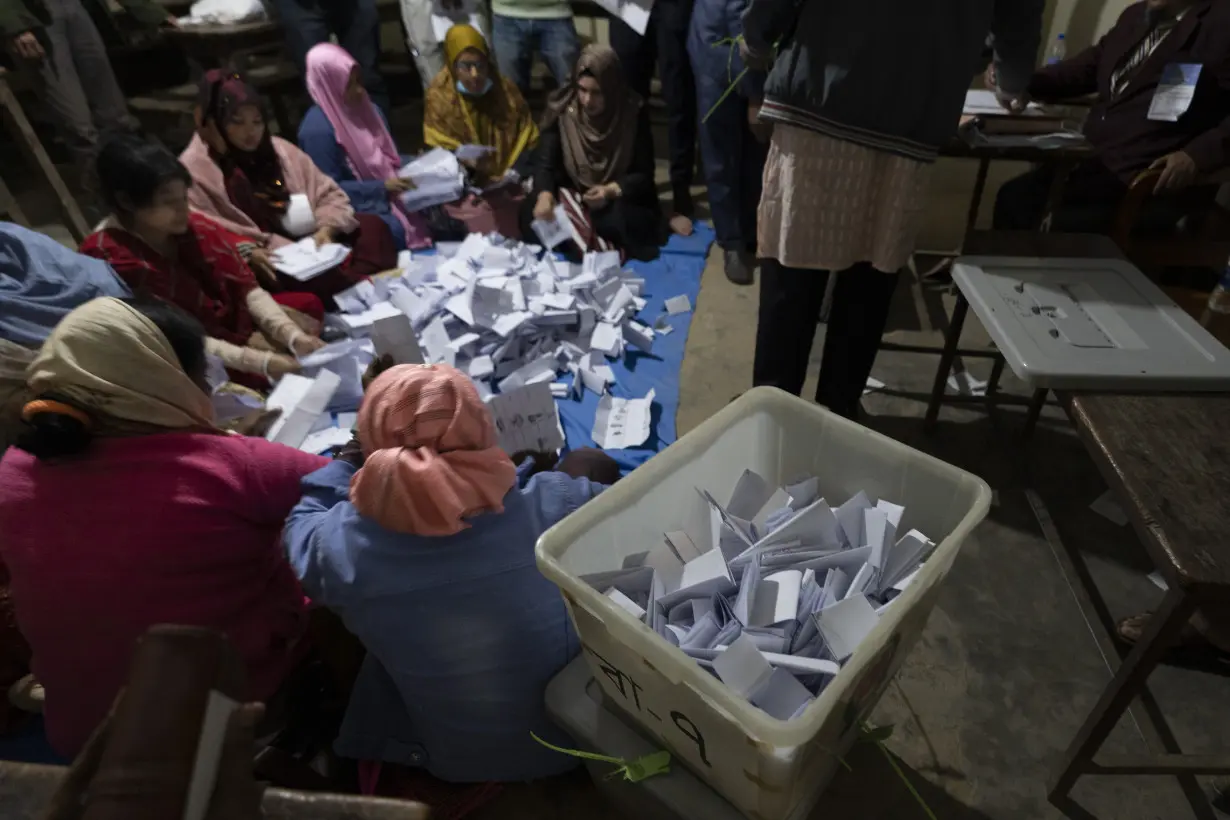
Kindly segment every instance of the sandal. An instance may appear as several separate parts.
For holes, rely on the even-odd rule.
[[[1175,665],[1212,671],[1221,674],[1230,673],[1230,655],[1207,640],[1189,620],[1183,627],[1174,643],[1165,655],[1165,662]],[[1153,614],[1150,610],[1121,620],[1117,623],[1116,632],[1118,639],[1132,647],[1139,642]]]

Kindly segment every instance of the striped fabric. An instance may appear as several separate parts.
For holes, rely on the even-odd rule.
[[[1158,22],[1146,35],[1130,54],[1120,67],[1112,73],[1110,85],[1113,95],[1118,95],[1125,89],[1131,78],[1132,73],[1152,54],[1157,47],[1173,29],[1177,23],[1179,18],[1173,17]]]
[[[587,209],[579,194],[571,189],[560,189],[560,201],[572,226],[574,237],[582,252],[597,252],[615,250],[615,246],[607,240],[597,235]]]

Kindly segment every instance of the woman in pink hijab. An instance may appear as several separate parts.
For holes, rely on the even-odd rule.
[[[369,650],[334,748],[342,757],[425,768],[435,776],[450,782],[521,781],[558,774],[575,763],[537,744],[529,733],[563,745],[566,741],[544,713],[544,690],[550,679],[580,649],[558,589],[538,572],[533,551],[538,536],[605,488],[589,478],[615,466],[609,455],[593,450],[571,454],[557,469],[530,476],[531,459],[518,468],[500,446],[492,417],[467,376],[447,365],[401,365],[387,370],[370,384],[358,415],[358,449],[303,479],[304,496],[288,518],[282,539],[306,595],[335,611]]]
[[[361,69],[353,57],[341,47],[330,43],[313,46],[306,58],[306,86],[315,105],[303,117],[298,134],[299,147],[347,193],[356,212],[378,215],[390,228],[399,248],[419,249],[430,246],[432,239],[426,223],[419,214],[404,212],[398,197],[412,185],[397,175],[404,161],[397,151],[383,113],[369,97],[362,84]]]

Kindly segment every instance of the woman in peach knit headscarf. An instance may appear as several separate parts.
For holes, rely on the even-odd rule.
[[[527,477],[532,461],[517,467],[499,445],[492,417],[468,377],[447,365],[401,365],[383,372],[369,386],[358,416],[358,448],[304,479],[304,496],[287,521],[283,542],[307,595],[334,610],[369,650],[335,748],[344,757],[422,767],[437,777],[453,782],[520,781],[556,774],[572,766],[572,760],[536,744],[530,733],[557,743],[567,743],[544,713],[545,684],[579,649],[558,589],[538,573],[533,553],[538,536],[604,488],[591,479],[614,467],[614,461],[599,451],[578,451],[554,470]]]

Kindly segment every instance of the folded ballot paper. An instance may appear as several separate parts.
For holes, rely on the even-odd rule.
[[[414,256],[405,262],[399,277],[383,277],[356,285],[334,296],[340,312],[326,317],[327,324],[352,340],[367,340],[377,354],[390,354],[400,363],[448,363],[468,374],[485,400],[537,385],[534,399],[580,397],[586,389],[602,397],[594,437],[601,447],[633,447],[644,443],[652,435],[652,396],[608,396],[617,379],[608,361],[622,357],[629,348],[651,353],[655,337],[671,329],[662,319],[638,321],[638,314],[645,306],[645,279],[622,267],[618,252],[587,253],[579,265],[542,255],[543,248],[472,233],[461,243],[440,248],[437,256]],[[521,444],[553,442],[547,421]],[[531,447],[509,445],[513,452]]]
[[[399,172],[400,177],[411,181],[415,187],[401,195],[401,202],[407,211],[417,211],[437,205],[455,201],[463,196],[465,189],[465,177],[457,157],[451,152],[441,148],[436,148],[417,157],[403,167]]]
[[[332,243],[317,246],[314,237],[308,237],[276,250],[272,253],[272,263],[277,270],[299,281],[307,281],[341,264],[350,255],[350,249],[343,245]]]
[[[817,478],[807,478],[779,488],[747,469],[724,506],[699,488],[676,531],[667,532],[654,550],[628,557],[620,568],[583,576],[585,581],[679,649],[713,671],[727,686],[773,717],[787,721],[803,711],[854,654],[884,612],[911,581],[935,544],[913,529],[897,536],[905,508],[860,492],[835,508],[819,495]]]

